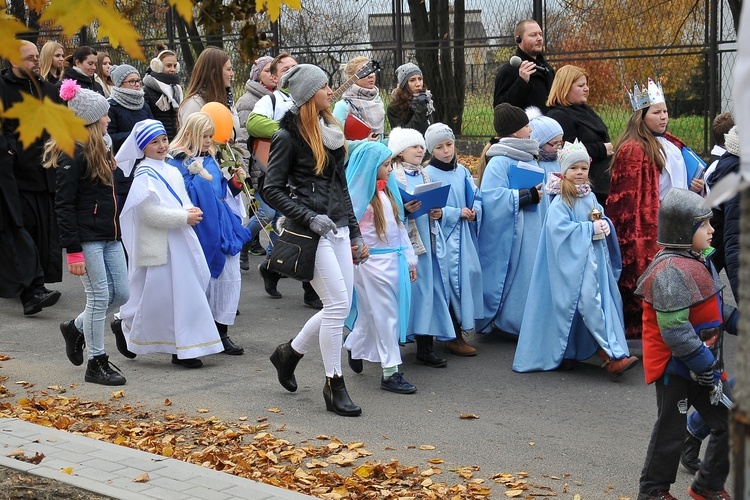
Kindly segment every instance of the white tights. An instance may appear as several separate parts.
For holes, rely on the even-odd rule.
[[[301,354],[306,354],[314,343],[317,336],[327,378],[342,374],[341,362],[342,336],[344,323],[350,309],[353,289],[353,266],[348,227],[339,227],[336,236],[331,233],[320,238],[316,254],[314,278],[311,283],[323,304],[323,309],[310,318],[291,343],[292,349]]]

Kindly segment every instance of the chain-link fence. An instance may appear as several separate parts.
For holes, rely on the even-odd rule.
[[[731,110],[731,71],[735,57],[735,29],[727,0],[674,0],[646,3],[628,0],[465,0],[449,4],[447,0],[425,0],[427,10],[444,6],[448,9],[450,28],[437,39],[425,40],[413,36],[424,20],[410,11],[410,4],[420,10],[421,0],[321,0],[303,2],[303,11],[284,9],[277,25],[260,20],[258,30],[276,43],[267,53],[290,52],[301,62],[316,63],[329,74],[334,88],[344,80],[340,67],[354,56],[363,55],[380,60],[383,67],[377,81],[386,102],[395,83],[395,66],[414,59],[419,49],[438,45],[462,51],[465,64],[465,91],[459,98],[463,104],[461,130],[464,136],[481,138],[492,137],[492,96],[495,74],[516,49],[512,34],[517,21],[536,15],[544,31],[548,59],[556,69],[568,63],[581,66],[590,74],[590,103],[607,124],[614,140],[623,130],[631,111],[623,87],[644,82],[647,77],[662,78],[671,117],[670,129],[696,150],[705,153],[710,149],[710,120],[715,114]],[[129,13],[129,17],[143,38],[142,45],[148,59],[155,55],[157,42],[175,49],[184,66],[183,78],[189,78],[190,63],[207,40],[192,38],[162,0],[143,0],[140,10]],[[238,50],[239,34],[223,35],[223,47],[229,53],[235,67],[235,96],[242,95],[251,64],[242,61]],[[131,60],[124,52],[90,43],[109,52],[114,63],[128,62],[145,72],[145,63]],[[95,25],[91,33],[61,42],[71,49],[80,43],[94,40]],[[430,12],[425,21],[434,34],[437,16]],[[38,42],[60,38],[57,33],[42,32]],[[460,23],[463,27],[460,38],[455,31]]]

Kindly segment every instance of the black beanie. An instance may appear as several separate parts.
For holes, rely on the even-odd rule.
[[[500,138],[507,137],[529,124],[529,120],[524,110],[508,103],[501,103],[494,108],[494,126],[496,133]]]

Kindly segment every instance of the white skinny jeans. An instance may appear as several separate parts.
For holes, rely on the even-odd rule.
[[[348,227],[338,227],[336,236],[331,232],[320,238],[316,253],[314,277],[311,284],[323,303],[323,309],[310,318],[292,342],[291,347],[300,354],[306,354],[314,343],[317,336],[327,378],[342,374],[341,355],[344,322],[349,313],[353,290],[353,267],[351,247]]]

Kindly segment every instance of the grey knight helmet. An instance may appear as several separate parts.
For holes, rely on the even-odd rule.
[[[712,216],[712,209],[703,207],[703,198],[699,195],[686,189],[672,188],[661,202],[658,217],[658,225],[657,242],[660,246],[678,248],[691,248],[693,236],[698,225]]]

